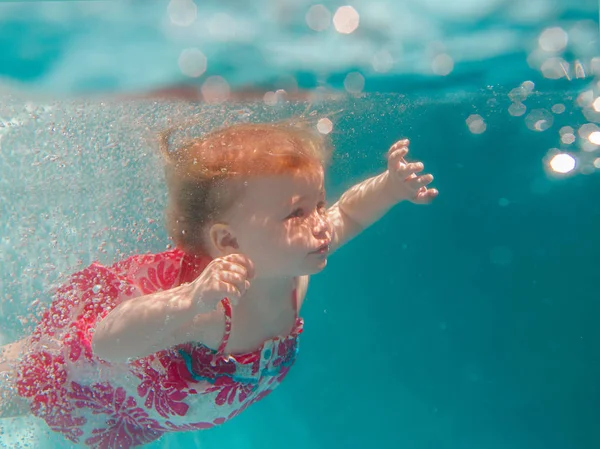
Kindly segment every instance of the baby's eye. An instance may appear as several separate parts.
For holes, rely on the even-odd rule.
[[[300,218],[304,216],[304,213],[303,209],[299,208],[295,210],[287,217],[286,217],[287,219],[294,218]]]

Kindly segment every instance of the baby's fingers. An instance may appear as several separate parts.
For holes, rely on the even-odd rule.
[[[434,178],[431,174],[426,174],[426,175],[411,177],[406,178],[406,182],[410,184],[413,188],[417,189],[421,187],[426,186],[432,182]]]
[[[404,148],[406,149],[406,152],[408,152],[408,146],[410,142],[408,139],[401,139],[392,145],[388,151],[388,159],[390,155],[396,151],[401,149]]]
[[[419,162],[415,163],[406,163],[400,162],[398,167],[397,172],[400,177],[405,179],[409,178],[411,179],[415,178],[415,174],[418,173],[424,169],[423,164]]]
[[[417,193],[417,194],[414,200],[415,203],[422,204],[426,204],[430,203],[437,197],[439,193],[437,189],[428,189],[424,187]]]
[[[254,278],[254,264],[249,258],[244,255],[240,254],[232,254],[222,258],[229,263],[228,268],[234,271],[244,271],[249,279]]]
[[[221,289],[223,298],[228,298],[234,306],[238,304],[243,294],[238,287],[232,284],[222,283]]]
[[[220,282],[220,288],[228,295],[233,295],[237,299],[244,295],[246,291],[249,287],[250,283],[245,276],[239,273],[225,271],[227,272],[221,272],[218,278]]]
[[[402,164],[406,165],[406,161],[404,159],[408,152],[408,148],[404,147],[399,148],[394,151],[388,154],[388,169],[394,171],[398,170],[398,169]]]

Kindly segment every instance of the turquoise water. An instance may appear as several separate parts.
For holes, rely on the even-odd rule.
[[[589,50],[581,61],[586,76],[576,76],[573,47],[564,59],[571,61],[571,78],[551,79],[525,63],[527,40],[520,49],[457,66],[454,75],[440,78],[399,72],[385,77],[365,75],[365,95],[313,105],[320,114],[343,109],[334,121],[335,156],[328,183],[329,196],[333,199],[353,183],[384,168],[383,155],[394,141],[407,135],[412,141],[411,151],[433,174],[441,196],[429,207],[402,204],[331,259],[327,270],[312,279],[303,315],[306,321],[299,359],[285,382],[276,392],[231,422],[211,431],[168,436],[148,447],[257,448],[294,448],[593,449],[599,447],[600,379],[598,281],[600,154],[589,138],[600,118],[591,105],[600,93]],[[165,195],[149,131],[165,126],[168,119],[197,118],[201,131],[226,120],[266,120],[303,111],[306,105],[239,105],[211,107],[176,103],[130,102],[41,98],[12,93],[0,103],[0,191],[1,261],[0,338],[7,342],[22,336],[33,324],[21,321],[35,299],[48,304],[47,291],[72,271],[96,259],[106,262],[139,251],[161,251],[167,243],[160,221]],[[0,421],[0,447],[71,447],[31,419]],[[535,37],[548,26],[562,25],[566,29],[585,16],[597,26],[597,16],[580,9],[563,7],[559,16],[522,26]],[[49,92],[64,91],[50,75],[42,81],[4,65],[3,75]],[[550,158],[558,151],[576,158],[576,168],[564,177],[549,170]],[[130,86],[124,69],[120,82],[98,87],[119,93]],[[342,85],[344,76],[334,73],[361,69],[341,64],[331,72],[331,83]],[[459,33],[447,30],[456,20],[448,13],[445,30],[450,37]],[[481,26],[492,26],[489,17],[477,17]],[[516,116],[522,98],[527,112]],[[526,80],[535,85],[513,92]],[[269,70],[256,76],[267,83]],[[159,82],[174,81],[167,72]]]

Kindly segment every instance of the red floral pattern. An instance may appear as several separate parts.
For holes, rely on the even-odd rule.
[[[237,402],[243,403],[254,391],[256,389],[256,385],[252,384],[246,384],[236,381],[229,377],[219,377],[215,382],[213,386],[206,389],[206,393],[216,392],[215,404],[221,406],[226,405],[224,404],[232,405]]]
[[[69,395],[77,408],[84,408],[91,411],[94,415],[103,414],[107,415],[105,421],[106,427],[96,428],[92,431],[93,436],[85,440],[86,445],[99,448],[129,448],[148,443],[160,437],[163,433],[158,422],[150,418],[145,410],[137,406],[136,399],[128,395],[122,387],[114,388],[108,384],[95,384],[91,387],[81,386],[73,381]]]
[[[277,356],[273,362],[274,367],[286,366],[292,362],[296,355],[297,349],[297,339],[286,339],[279,344],[277,348]]]
[[[137,391],[140,397],[145,397],[145,407],[150,409],[154,408],[162,417],[168,418],[172,415],[184,416],[187,412],[189,405],[182,401],[187,397],[188,383],[182,374],[186,375],[187,370],[183,372],[181,364],[174,363],[172,356],[167,355],[165,350],[157,356],[145,358],[134,362],[137,367],[135,371],[136,376],[140,378],[141,382],[137,387]],[[157,360],[161,365],[163,370],[159,371],[152,367],[151,361]],[[195,394],[195,389],[190,392]]]
[[[80,428],[87,420],[83,417],[75,417],[71,414],[75,406],[68,400],[64,386],[67,379],[64,360],[61,356],[54,356],[47,352],[38,352],[25,356],[25,361],[17,382],[17,390],[21,396],[32,399],[31,404],[32,414],[46,420],[49,427],[64,434],[66,438],[77,443],[83,432]]]
[[[298,317],[295,329],[288,337],[268,340],[261,349],[251,353],[226,357],[204,346],[191,343],[157,353],[128,364],[127,369],[113,372],[116,368],[94,356],[91,343],[95,325],[121,302],[135,296],[171,288],[196,278],[210,261],[206,258],[190,257],[177,249],[155,255],[133,256],[108,268],[95,263],[70,277],[70,282],[56,291],[56,297],[33,333],[31,350],[24,358],[20,368],[17,384],[19,395],[30,399],[32,413],[45,420],[51,429],[61,433],[70,441],[101,449],[130,448],[146,444],[157,439],[166,432],[208,429],[221,424],[244,411],[252,404],[266,397],[285,377],[296,357],[298,336],[302,331],[303,321]],[[182,352],[190,358],[184,359]]]

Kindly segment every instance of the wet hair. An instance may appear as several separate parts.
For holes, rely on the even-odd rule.
[[[178,248],[190,254],[208,254],[203,238],[206,227],[220,220],[242,194],[244,181],[251,177],[287,174],[293,175],[321,169],[327,166],[331,152],[330,142],[305,120],[263,124],[236,124],[188,141],[172,152],[169,147],[169,140],[176,127],[164,131],[159,137],[160,148],[164,159],[168,198],[166,213],[167,232]]]

